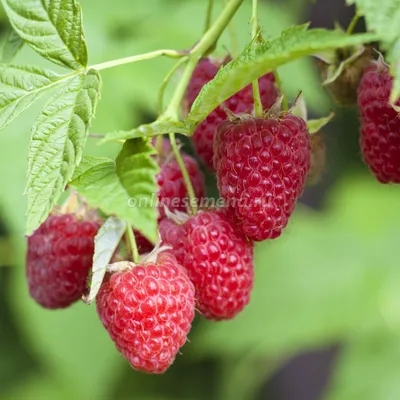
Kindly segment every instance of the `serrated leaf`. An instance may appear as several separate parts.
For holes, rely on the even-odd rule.
[[[91,303],[96,296],[99,290],[106,272],[107,265],[109,264],[118,245],[121,240],[126,229],[126,223],[118,218],[111,215],[105,222],[99,230],[95,238],[95,247],[93,259],[91,285],[89,295],[84,299],[87,304]]]
[[[373,34],[362,34],[349,36],[337,31],[332,31],[321,29],[308,29],[308,24],[296,26],[286,30],[278,37],[262,44],[252,43],[247,46],[241,55],[219,70],[215,78],[205,85],[196,99],[185,121],[192,130],[214,109],[220,104],[247,85],[265,74],[272,71],[280,66],[303,56],[310,55],[329,49],[358,45],[375,40],[377,36]]]
[[[153,157],[155,150],[145,139],[132,139],[125,143],[115,162],[110,159],[103,158],[85,157],[75,173],[70,185],[80,192],[91,205],[99,208],[107,214],[114,214],[129,223],[152,242],[157,241],[157,213],[155,208],[158,188],[155,177],[159,170],[158,166]]]
[[[27,234],[32,232],[43,222],[65,188],[72,176],[76,165],[80,162],[86,141],[87,132],[94,114],[100,94],[101,80],[97,71],[91,70],[86,74],[78,74],[64,84],[51,98],[38,118],[33,128],[28,159],[28,174],[27,191],[28,197]]]
[[[87,67],[87,51],[82,22],[81,8],[76,0],[2,0],[2,4],[13,27],[19,36],[37,52],[44,57],[55,63],[65,67],[77,70]]]
[[[51,71],[31,66],[4,65],[0,65],[0,130],[7,126],[9,123],[38,99],[52,89],[66,81],[71,79],[71,75],[61,76]]]
[[[3,46],[1,58],[1,63],[10,63],[22,48],[24,44],[24,42],[21,38],[15,31],[14,29],[11,29],[9,33]]]
[[[178,133],[186,135],[191,134],[184,123],[179,121],[167,121],[159,120],[149,124],[142,125],[137,128],[130,131],[121,131],[115,132],[108,134],[105,138],[100,141],[100,143],[105,143],[113,141],[117,141],[133,139],[145,137],[151,137],[156,136],[161,134],[174,133]]]
[[[399,37],[400,13],[400,0],[383,0],[379,1],[373,0],[347,0],[348,5],[356,4],[357,8],[357,14],[362,15],[365,17],[368,29],[379,34],[379,39],[388,42],[392,41]]]
[[[307,121],[307,127],[310,135],[320,132],[321,129],[331,121],[334,116],[334,115],[333,111],[329,116],[318,119],[310,120]]]

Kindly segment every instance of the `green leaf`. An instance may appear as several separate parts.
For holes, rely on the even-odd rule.
[[[31,0],[27,1],[15,0],[1,0],[10,21],[17,34],[39,54],[53,62],[62,66],[77,70],[87,67],[87,50],[83,30],[81,10],[80,6],[76,0]]]
[[[375,40],[377,36],[373,34],[364,34],[348,36],[340,32],[321,29],[308,29],[308,24],[296,26],[286,30],[278,37],[262,44],[250,43],[239,57],[220,69],[214,79],[204,86],[194,103],[185,121],[191,129],[195,128],[208,114],[220,104],[254,80],[286,63],[307,55],[311,55],[327,49],[352,46]]]
[[[7,37],[2,50],[2,53],[0,62],[3,63],[8,63],[12,61],[17,54],[22,48],[24,44],[24,42],[21,38],[15,31],[14,29],[11,29]]]
[[[348,5],[356,4],[357,8],[357,14],[365,16],[368,29],[377,33],[380,39],[386,42],[390,42],[400,37],[399,28],[400,22],[400,0],[383,0],[379,1],[373,0],[347,0]]]
[[[311,120],[307,120],[307,127],[310,135],[320,132],[321,129],[331,121],[334,116],[334,115],[333,111],[329,116],[317,119]]]
[[[89,295],[85,298],[85,302],[88,304],[93,301],[97,294],[103,281],[107,266],[109,264],[118,245],[121,240],[126,229],[126,223],[118,218],[111,216],[106,221],[99,230],[95,238],[95,249],[93,259],[92,275],[90,291]]]
[[[129,223],[152,242],[157,241],[157,217],[156,204],[158,188],[155,177],[159,170],[158,166],[153,157],[155,150],[145,139],[132,139],[125,143],[115,162],[111,159],[101,158],[85,157],[76,171],[70,186],[78,190],[92,206],[98,207],[107,214],[114,214]]]
[[[28,159],[28,174],[27,191],[28,197],[27,234],[31,233],[43,222],[65,188],[72,176],[76,165],[80,162],[88,131],[91,121],[95,113],[97,103],[100,95],[101,81],[100,76],[96,70],[90,70],[86,75],[82,74],[76,75],[64,84],[51,98],[38,118],[33,128]]]
[[[100,141],[100,143],[105,143],[113,141],[117,141],[133,139],[144,137],[151,137],[156,136],[161,134],[174,133],[178,133],[186,135],[191,134],[184,123],[179,121],[170,121],[159,120],[149,124],[142,125],[137,128],[130,131],[121,131],[115,132],[108,134],[105,138]]]
[[[324,398],[326,400],[352,400],[356,399],[371,400],[383,400],[396,399],[400,398],[400,379],[399,381],[400,367],[398,362],[400,355],[400,337],[398,329],[391,332],[383,326],[380,330],[356,335],[352,340],[342,351],[338,358],[334,372],[333,380],[329,386],[329,390]]]
[[[31,66],[4,65],[0,65],[0,130],[7,126],[9,123],[38,99],[49,91],[67,80],[71,79],[70,75],[61,76],[51,71]]]

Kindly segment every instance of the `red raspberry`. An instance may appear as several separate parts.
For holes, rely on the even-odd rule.
[[[216,170],[218,186],[221,195],[236,218],[243,232],[250,240],[257,241],[278,237],[281,233],[294,209],[297,200],[303,191],[310,166],[310,139],[305,122],[300,118],[287,113],[277,118],[271,117],[266,119],[249,117],[226,122],[218,127],[214,147],[215,151],[214,162]]]
[[[140,232],[136,231],[134,231],[135,239],[139,254],[143,254],[151,252],[154,247],[152,243],[145,238]]]
[[[389,69],[381,60],[366,69],[358,89],[358,105],[361,122],[361,131],[360,144],[364,160],[378,180],[383,183],[400,183],[400,119],[397,112],[389,103],[390,94],[393,86],[393,79],[389,74]],[[396,104],[400,107],[400,100]]]
[[[159,223],[159,233],[163,242],[168,245],[172,246],[176,258],[180,264],[183,264],[185,252],[184,251],[184,243],[185,231],[183,225],[178,224],[167,218],[163,218]]]
[[[183,258],[183,264],[188,271],[189,276],[196,289],[196,298],[199,310],[206,318],[218,320],[232,319],[248,304],[253,286],[254,273],[253,266],[253,245],[242,237],[238,235],[228,215],[222,210],[202,211],[195,216],[189,218],[185,224],[174,231],[172,229],[160,231],[164,243],[172,246],[179,256]],[[182,243],[184,248],[182,253]]]
[[[42,306],[49,309],[64,308],[81,298],[86,289],[88,274],[91,268],[94,250],[94,238],[100,226],[97,221],[82,220],[72,213],[62,215],[51,215],[28,239],[28,247],[26,263],[27,267],[27,277],[30,295]]]
[[[199,157],[204,163],[208,167],[213,171],[213,143],[216,130],[219,124],[227,119],[227,116],[224,107],[228,109],[237,115],[245,113],[251,113],[253,109],[253,94],[252,85],[248,85],[214,110],[197,128],[192,136],[195,149]],[[191,107],[195,99],[204,85],[214,78],[222,64],[214,62],[208,58],[201,59],[194,71],[187,90],[186,97],[187,105]],[[269,109],[275,102],[278,95],[278,91],[275,85],[274,73],[268,73],[259,79],[259,86],[261,99],[264,109]]]
[[[160,214],[164,216],[164,205],[172,211],[186,211],[189,204],[189,199],[187,193],[186,187],[181,170],[177,161],[173,159],[168,161],[161,166],[161,170],[157,177],[157,181],[160,188],[158,193],[159,207]],[[201,199],[205,194],[205,187],[204,176],[200,169],[196,160],[192,157],[186,154],[182,154],[182,157],[192,183],[195,193],[197,199]]]
[[[144,372],[161,374],[172,364],[178,351],[185,343],[194,317],[195,307],[194,288],[183,268],[172,254],[165,252],[159,254],[156,263],[150,262],[137,266],[127,263],[131,268],[123,272],[118,272],[107,276],[97,296],[97,310],[103,324],[117,348],[130,363],[133,368]]]

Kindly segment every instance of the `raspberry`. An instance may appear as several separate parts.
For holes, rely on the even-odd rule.
[[[100,226],[97,221],[82,220],[73,214],[65,214],[61,215],[50,215],[47,219],[28,239],[28,247],[26,263],[27,267],[27,277],[30,295],[38,303],[47,309],[65,308],[81,298],[86,289],[88,274],[91,268],[94,250],[94,238]]]
[[[199,157],[207,167],[213,170],[213,143],[216,130],[219,124],[227,119],[227,116],[224,107],[237,115],[244,113],[251,113],[253,109],[253,96],[252,85],[248,85],[226,101],[212,112],[208,116],[197,128],[192,136],[195,149]],[[213,79],[221,66],[221,63],[215,63],[208,58],[201,59],[194,71],[186,93],[186,97],[187,105],[190,107],[204,85]],[[278,91],[275,85],[274,73],[268,73],[259,79],[259,86],[261,99],[264,109],[269,109],[275,102],[278,95]]]
[[[144,236],[142,236],[140,232],[136,231],[134,231],[135,239],[139,254],[143,254],[151,252],[151,251],[154,247],[152,243],[147,240]]]
[[[145,372],[159,374],[163,373],[173,362],[178,351],[185,343],[194,317],[195,307],[194,288],[188,277],[186,272],[171,253],[165,252],[159,254],[156,262],[150,262],[135,266],[127,262],[130,269],[108,275],[102,285],[96,299],[98,314],[103,324],[117,348],[130,363],[133,368]]]
[[[162,216],[164,215],[164,205],[172,211],[186,211],[189,203],[186,187],[178,162],[175,160],[169,160],[162,165],[160,173],[157,176],[157,180],[159,187],[158,199],[160,204],[159,211]],[[205,194],[205,189],[204,176],[200,169],[196,160],[192,157],[186,154],[182,154],[182,157],[192,183],[195,193],[197,199],[201,199]]]
[[[297,200],[303,191],[307,175],[310,168],[310,139],[305,122],[301,118],[285,113],[278,117],[260,118],[250,117],[228,121],[219,126],[214,145],[215,153],[214,158],[218,187],[221,195],[236,218],[243,232],[248,239],[255,241],[260,241],[270,238],[276,238],[280,235],[294,209]]]
[[[227,213],[221,210],[214,211],[201,211],[195,216],[191,217],[180,227],[160,230],[163,242],[172,246],[182,261],[196,289],[196,298],[199,310],[205,318],[219,320],[232,319],[248,304],[253,286],[254,273],[253,266],[253,245],[245,240],[243,236],[238,235]],[[170,220],[168,224],[174,224]]]
[[[381,60],[367,68],[359,86],[358,93],[358,105],[361,122],[361,131],[360,144],[364,160],[371,171],[381,183],[400,183],[400,120],[398,117],[398,113],[389,103],[390,94],[393,84],[393,79],[389,74],[389,69]],[[400,100],[395,104],[400,106]]]
[[[164,243],[169,245],[173,248],[175,256],[179,263],[183,264],[185,252],[184,251],[184,241],[185,233],[183,225],[178,224],[167,218],[163,218],[159,223],[159,233]]]

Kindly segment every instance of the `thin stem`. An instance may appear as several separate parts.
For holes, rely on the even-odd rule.
[[[347,35],[351,35],[356,27],[357,24],[360,18],[360,15],[356,14],[355,14],[348,27],[346,33]]]
[[[198,209],[196,196],[187,170],[178,147],[174,133],[170,133],[169,135],[172,149],[176,160],[181,170],[188,194],[189,200],[189,207],[192,215],[196,215]]]
[[[139,259],[139,254],[135,238],[132,228],[130,225],[128,225],[126,231],[127,236],[130,248],[132,253],[133,261],[134,263],[138,263]]]
[[[161,116],[163,109],[163,102],[165,90],[168,84],[173,76],[180,66],[188,61],[188,56],[184,57],[182,57],[171,69],[167,74],[164,79],[160,86],[158,97],[158,111]]]
[[[255,116],[262,116],[263,112],[263,108],[261,100],[259,88],[258,79],[257,79],[252,82],[254,105],[254,110]],[[253,40],[257,40],[259,35],[258,12],[258,0],[252,0],[252,36]]]
[[[102,70],[122,65],[155,58],[162,56],[173,58],[178,58],[187,56],[188,54],[174,50],[165,49],[163,50],[158,50],[138,55],[131,56],[124,58],[110,61],[88,67],[90,69]]]
[[[282,86],[282,82],[279,74],[277,70],[275,70],[274,73],[275,79],[275,83],[279,90],[281,96],[283,97],[282,102],[282,106],[284,111],[287,111],[289,108],[288,104],[288,100],[286,96],[284,94]]]
[[[231,55],[234,59],[239,53],[239,49],[236,31],[232,20],[227,27],[230,41],[231,43]],[[225,0],[225,3],[228,3],[229,0]]]
[[[164,115],[167,118],[173,118],[171,119],[179,118],[179,111],[180,105],[193,71],[197,65],[198,61],[216,42],[244,0],[230,0],[227,4],[222,12],[210,28],[203,36],[196,46],[191,50],[189,59],[187,63],[180,81],[176,88],[169,105]]]
[[[205,23],[204,32],[206,32],[209,30],[210,26],[211,25],[213,8],[214,4],[214,0],[208,0],[208,5],[207,10]]]

